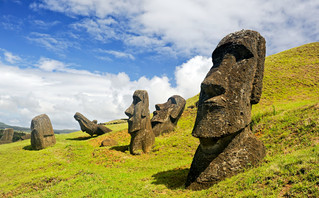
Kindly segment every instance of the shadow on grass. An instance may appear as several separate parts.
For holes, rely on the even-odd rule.
[[[91,136],[93,137],[89,136],[80,136],[82,137],[70,138],[65,139],[68,140],[74,140],[79,141],[88,140],[89,139],[99,137],[97,136]]]
[[[25,150],[34,151],[38,151],[34,149],[33,149],[31,145],[26,145],[28,146],[24,146],[23,149]]]
[[[184,185],[186,181],[187,175],[189,171],[189,168],[180,168],[176,169],[160,172],[153,175],[151,176],[154,177],[156,181],[152,182],[152,184],[158,184],[156,185],[163,184],[168,188],[171,189],[184,188]]]
[[[110,148],[110,150],[114,150],[124,152],[128,150],[129,149],[129,145],[125,145],[123,146],[114,146]]]

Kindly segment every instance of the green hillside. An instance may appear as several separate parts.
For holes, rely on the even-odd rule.
[[[185,110],[176,129],[173,133],[158,137],[151,153],[138,156],[132,156],[127,149],[130,141],[126,123],[107,125],[114,131],[102,136],[91,138],[86,133],[80,132],[56,135],[57,145],[38,151],[30,150],[30,141],[23,141],[4,145],[0,145],[0,197],[308,197],[319,197],[319,95],[318,91],[319,49],[319,43],[313,43],[267,57],[265,68],[264,89],[261,103],[254,106],[251,126],[254,132],[264,143],[267,149],[267,155],[259,166],[249,168],[244,172],[223,181],[206,190],[198,191],[185,190],[184,185],[191,162],[199,141],[191,136],[197,110],[195,104],[198,99],[198,95],[188,99]],[[112,138],[118,142],[118,146],[108,147],[98,147],[104,138]]]

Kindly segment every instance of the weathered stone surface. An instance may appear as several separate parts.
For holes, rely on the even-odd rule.
[[[97,124],[97,120],[90,121],[84,116],[81,113],[77,112],[76,113],[74,116],[75,120],[76,120],[80,123],[79,124],[82,131],[87,133],[91,135],[92,137],[95,133],[97,135],[101,135],[112,131],[112,130],[106,127],[102,124]]]
[[[157,104],[155,105],[156,111],[153,112],[153,117],[151,120],[152,128],[155,136],[158,136],[164,133],[167,133],[173,130],[177,124],[178,121],[183,112],[185,107],[186,101],[185,99],[178,95],[173,95],[175,96],[170,97],[166,103],[161,104]]]
[[[118,145],[118,142],[110,138],[108,138],[104,139],[101,143],[101,147],[111,146],[115,146]]]
[[[38,150],[43,149],[56,143],[56,141],[53,129],[51,122],[49,118],[46,114],[41,114],[41,115],[34,117],[31,122],[31,145],[33,149]]]
[[[3,134],[0,140],[1,143],[3,144],[7,143],[11,143],[13,140],[14,130],[11,128],[7,128],[2,131]]]
[[[201,85],[201,90],[198,105],[197,115],[192,135],[200,140],[200,144],[196,152],[185,184],[187,188],[197,190],[207,188],[223,179],[234,175],[243,170],[246,166],[257,164],[265,155],[265,149],[263,143],[256,138],[250,130],[249,124],[251,121],[251,105],[259,102],[262,90],[262,83],[265,55],[265,40],[259,33],[251,30],[243,30],[228,35],[222,39],[212,54],[213,66],[208,73]]]
[[[21,140],[31,139],[31,134],[26,134],[22,136],[21,135]]]
[[[149,100],[147,91],[143,90],[136,90],[133,95],[133,101],[131,105],[124,113],[129,117],[128,124],[128,131],[131,136],[130,149],[130,153],[135,155],[140,154],[142,150],[145,154],[152,150],[151,149],[155,141],[155,137],[151,126],[149,108]]]

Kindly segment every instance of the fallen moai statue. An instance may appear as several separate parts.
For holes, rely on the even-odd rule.
[[[222,39],[212,54],[213,66],[208,73],[201,85],[201,90],[199,99],[197,115],[192,135],[201,141],[196,151],[185,185],[187,189],[199,190],[207,188],[227,177],[230,177],[244,170],[247,166],[256,164],[265,157],[265,148],[262,142],[255,137],[250,128],[251,116],[251,106],[258,103],[261,97],[265,55],[265,40],[258,32],[250,30],[244,30],[227,35]]]
[[[185,107],[186,101],[184,98],[178,95],[173,95],[175,96],[170,97],[166,103],[161,104],[157,104],[155,105],[156,111],[153,112],[153,116],[151,120],[152,127],[154,134],[156,137],[162,134],[167,133],[173,131],[177,124],[177,123],[183,112]]]
[[[135,155],[140,154],[142,150],[145,154],[152,150],[151,149],[155,141],[155,137],[151,126],[149,108],[149,100],[147,91],[143,90],[136,90],[133,95],[133,101],[131,105],[124,113],[129,117],[128,122],[128,131],[131,135],[130,148],[130,153]]]
[[[82,131],[87,133],[91,135],[91,136],[95,135],[93,134],[100,135],[111,132],[112,130],[106,127],[102,124],[97,124],[97,120],[90,121],[84,116],[81,113],[77,112],[76,113],[74,116],[75,120],[79,122],[80,127]]]
[[[43,149],[56,143],[56,141],[53,129],[51,122],[49,118],[46,114],[41,114],[41,115],[34,117],[31,122],[31,145],[34,150],[38,150]]]

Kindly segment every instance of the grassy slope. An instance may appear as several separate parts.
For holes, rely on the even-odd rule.
[[[53,147],[38,151],[30,151],[30,141],[24,141],[0,146],[0,197],[78,197],[82,196],[91,197],[195,197],[204,196],[223,197],[227,196],[232,197],[266,196],[270,197],[287,196],[319,196],[319,106],[318,102],[319,96],[318,89],[319,43],[313,43],[293,49],[268,57],[266,61],[263,97],[260,104],[254,106],[252,127],[254,132],[265,144],[267,148],[267,155],[264,161],[257,167],[251,167],[245,172],[221,182],[208,190],[200,191],[190,191],[183,188],[195,150],[198,145],[198,140],[190,135],[196,115],[196,108],[186,108],[175,132],[157,138],[152,152],[147,155],[133,156],[126,150],[130,140],[125,124],[109,125],[114,131],[108,134],[94,138],[90,138],[85,133],[77,132],[69,134],[57,135],[57,144]],[[108,147],[99,147],[100,143],[105,138],[111,138],[119,142],[118,146]],[[193,105],[197,101],[198,95],[187,100],[187,106]]]

